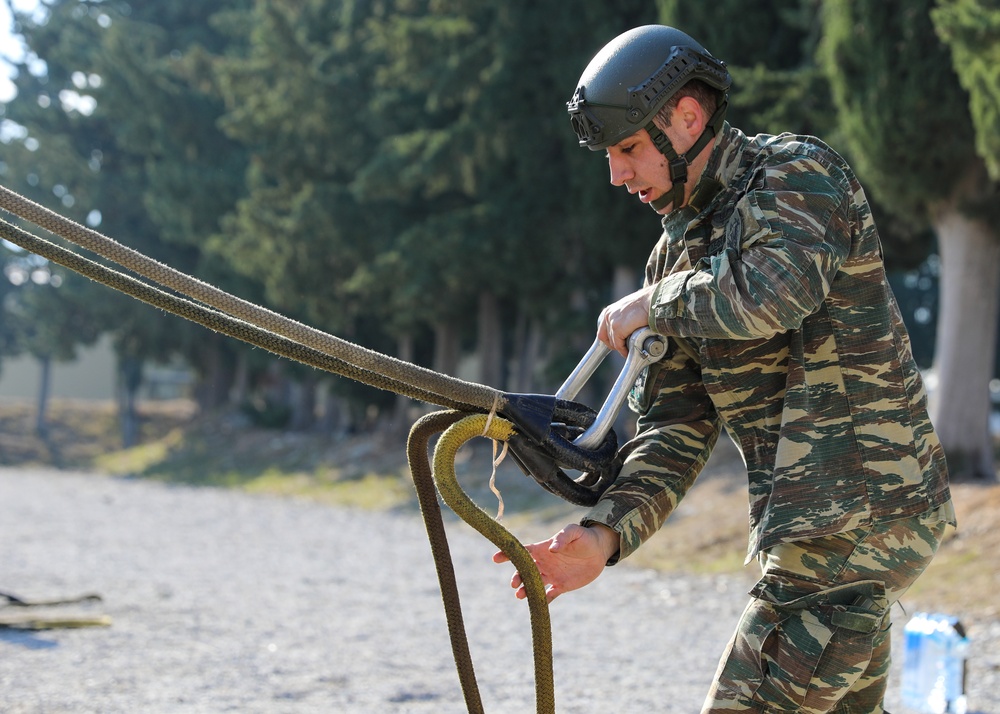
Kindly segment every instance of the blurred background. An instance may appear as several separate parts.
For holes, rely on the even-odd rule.
[[[933,413],[956,481],[995,479],[991,420],[1000,385],[996,351],[1000,273],[1000,49],[1000,10],[988,0],[722,1],[709,6],[665,0],[472,2],[468,0],[156,0],[5,0],[0,3],[0,184],[161,261],[317,328],[396,357],[509,391],[553,392],[590,345],[601,307],[640,285],[646,256],[659,235],[659,217],[608,183],[606,161],[577,147],[564,107],[585,64],[604,43],[629,27],[656,22],[678,26],[730,65],[734,79],[729,120],[748,134],[790,132],[820,136],[851,161],[875,209],[892,283],[932,394]],[[172,317],[2,242],[0,249],[0,405],[30,405],[35,436],[50,439],[51,406],[65,399],[110,404],[119,445],[141,443],[144,420],[160,404],[178,405],[182,417],[238,419],[257,427],[335,437],[409,427],[414,403],[279,358]],[[0,464],[15,448],[0,440]]]

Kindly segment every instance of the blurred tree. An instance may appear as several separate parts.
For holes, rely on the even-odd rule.
[[[2,373],[4,358],[16,356],[21,353],[21,342],[19,338],[19,325],[8,312],[8,301],[13,300],[14,286],[9,276],[14,270],[13,258],[15,254],[15,246],[11,246],[0,240],[0,373]]]
[[[641,235],[647,246],[656,236],[620,227],[621,200],[593,199],[601,179],[589,182],[604,165],[576,149],[564,107],[581,69],[599,44],[593,28],[624,30],[645,14],[644,3],[624,3],[618,8],[570,8],[559,2],[517,2],[495,7],[440,1],[356,2],[259,2],[251,16],[249,56],[220,64],[220,81],[229,109],[223,125],[230,136],[253,148],[248,195],[227,222],[223,240],[242,269],[265,282],[271,300],[330,330],[357,338],[367,330],[365,343],[378,348],[392,338],[398,355],[426,355],[423,340],[435,338],[434,368],[455,374],[461,345],[478,334],[481,381],[501,386],[510,378],[502,372],[513,351],[499,336],[514,331],[521,336],[516,355],[521,363],[537,361],[539,340],[529,338],[544,326],[564,335],[571,293],[586,293],[606,302],[611,262]],[[597,311],[587,316],[588,337]]]
[[[984,159],[992,181],[1000,181],[1000,7],[994,0],[938,0],[938,7],[932,11],[932,18],[938,33],[951,50],[955,70],[963,87],[969,93],[969,106],[976,137],[977,153]]]
[[[76,78],[75,85],[67,72],[64,85],[49,83],[50,67],[32,48],[18,65],[17,98],[2,106],[3,128],[0,137],[4,149],[0,175],[5,185],[34,200],[83,222],[88,219],[89,192],[86,185],[91,171],[85,156],[89,156],[96,135],[87,129],[87,115],[93,111],[92,97],[80,91],[87,85],[86,74]],[[93,284],[75,275],[66,275],[43,259],[14,248],[0,253],[3,264],[3,289],[7,291],[3,304],[2,349],[9,354],[28,353],[39,361],[42,376],[38,397],[37,430],[44,436],[49,392],[50,364],[74,358],[76,347],[93,342],[106,325],[99,301],[101,293]],[[16,28],[29,44],[35,24],[23,17]],[[71,44],[80,39],[67,38]],[[58,10],[49,9],[50,16]]]
[[[105,221],[111,233],[145,244],[148,253],[172,266],[249,299],[261,298],[252,282],[238,276],[225,261],[203,247],[219,231],[221,219],[243,192],[245,150],[222,133],[216,124],[224,109],[213,77],[212,56],[232,50],[232,38],[218,29],[228,13],[247,7],[251,0],[230,0],[209,4],[174,2],[114,4],[105,9],[110,19],[103,22],[100,51],[94,55],[93,72],[102,79],[98,105],[102,117],[114,118],[114,152],[133,165],[131,190],[138,220],[146,224],[111,230],[112,218]],[[207,338],[202,328],[167,320],[156,329],[133,322],[128,331],[117,330],[116,343],[124,364],[124,384],[135,361],[160,359],[180,351],[200,376],[196,392],[200,406],[211,408],[227,404],[239,361],[248,359],[248,347],[212,335]]]
[[[989,179],[983,159],[978,156],[968,97],[954,71],[948,48],[938,39],[931,21],[932,1],[906,2],[881,0],[838,0],[825,3],[822,59],[833,88],[840,122],[848,141],[856,170],[882,205],[899,217],[917,226],[930,224],[936,233],[941,256],[941,293],[935,364],[938,382],[932,401],[932,416],[946,451],[954,479],[995,478],[992,443],[988,433],[989,393],[996,344],[1000,280],[1000,240],[995,229],[999,205],[996,182]]]
[[[391,331],[383,321],[392,284],[375,284],[364,277],[377,263],[387,261],[388,242],[401,230],[405,217],[398,213],[361,206],[351,192],[352,181],[377,140],[369,106],[373,99],[373,75],[379,55],[367,47],[368,29],[383,3],[326,0],[257,2],[250,12],[229,18],[229,29],[246,41],[246,49],[237,56],[218,58],[214,72],[227,110],[220,124],[228,137],[246,147],[250,158],[245,177],[247,193],[225,220],[219,236],[210,241],[209,248],[251,279],[262,282],[268,302],[290,316],[381,351],[392,352]],[[387,405],[391,397],[346,380],[331,381],[332,392],[358,401],[362,412],[368,403]]]
[[[728,64],[733,79],[728,120],[749,134],[787,132],[817,136],[853,160],[839,123],[828,78],[817,56],[822,35],[823,0],[803,0],[777,5],[770,0],[743,0],[703,5],[670,0],[658,0],[662,22],[674,25],[688,32]],[[887,212],[877,199],[870,197],[885,251],[889,270],[916,270],[934,248],[933,234],[922,227],[909,224]],[[913,315],[907,314],[908,323],[913,325]]]
[[[821,0],[798,0],[777,5],[771,0],[733,0],[709,5],[669,0],[658,0],[661,21],[685,31],[700,42],[713,54],[727,63],[733,78],[728,118],[732,124],[751,134],[789,132],[827,137],[835,131],[829,87],[815,57],[820,37]]]
[[[370,202],[389,200],[412,216],[397,242],[398,262],[411,267],[402,286],[406,300],[443,335],[478,325],[479,380],[490,384],[531,390],[536,376],[529,367],[547,359],[538,349],[542,332],[558,354],[569,347],[576,360],[581,355],[576,337],[583,332],[589,345],[598,310],[611,299],[608,290],[615,265],[636,265],[655,239],[655,217],[606,188],[606,163],[578,148],[564,109],[581,71],[600,46],[626,28],[654,20],[652,9],[638,1],[605,6],[520,1],[497,6],[437,1],[397,4],[399,11],[375,27],[373,41],[389,61],[376,77],[382,99],[378,115],[393,119],[354,185],[361,199]]]
[[[44,440],[48,440],[47,412],[51,385],[51,368],[53,363],[75,360],[78,347],[93,344],[100,334],[99,320],[94,319],[92,304],[86,298],[89,286],[84,278],[52,265],[43,259],[21,251],[7,256],[4,280],[12,287],[5,296],[3,308],[4,326],[3,330],[13,341],[13,353],[24,352],[31,354],[40,365],[35,432]]]
[[[217,229],[219,219],[232,204],[243,182],[240,148],[222,136],[214,124],[222,104],[212,97],[211,75],[203,61],[208,50],[219,51],[227,41],[212,29],[210,17],[222,7],[239,6],[238,0],[220,4],[92,2],[77,0],[56,0],[45,5],[46,15],[18,15],[18,25],[29,51],[18,67],[17,97],[3,109],[10,126],[22,128],[10,145],[5,182],[12,188],[108,234],[161,261],[214,282],[226,284],[224,263],[206,256],[199,243]],[[99,328],[112,331],[125,391],[137,389],[135,362],[167,360],[179,352],[200,372],[202,404],[209,407],[223,400],[231,380],[233,343],[204,338],[203,328],[153,316],[151,309],[127,297],[98,290],[82,298],[104,308],[93,313],[105,317]],[[125,434],[134,433],[135,413],[122,413]],[[220,360],[219,351],[226,350],[230,356]],[[122,404],[135,403],[128,393]]]

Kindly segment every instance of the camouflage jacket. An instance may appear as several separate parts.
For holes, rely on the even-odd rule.
[[[774,544],[822,536],[911,515],[950,503],[944,454],[927,415],[926,396],[899,311],[886,280],[878,234],[864,192],[845,160],[816,138],[789,135],[749,137],[726,124],[688,206],[663,218],[664,232],[647,263],[646,284],[657,284],[650,309],[650,327],[669,338],[668,355],[638,378],[630,404],[639,415],[636,436],[621,448],[625,463],[616,482],[582,521],[614,527],[621,539],[619,558],[627,556],[661,526],[699,474],[724,427],[741,451],[748,471],[750,530],[747,561]]]

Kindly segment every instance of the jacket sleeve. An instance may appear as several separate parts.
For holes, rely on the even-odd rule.
[[[819,308],[829,292],[832,281],[851,251],[850,199],[852,195],[849,179],[839,167],[799,155],[793,160],[772,163],[757,170],[750,189],[738,200],[721,227],[725,247],[698,261],[692,269],[669,274],[659,282],[651,301],[649,325],[660,334],[725,339],[759,339],[798,328],[804,319]]]
[[[615,482],[598,502],[582,519],[582,525],[603,524],[616,531],[620,538],[620,552],[609,561],[610,565],[627,556],[658,530],[686,493],[706,463],[719,435],[720,421],[701,381],[700,368],[696,360],[671,339],[668,355],[661,361],[650,366],[633,391],[632,407],[640,412],[636,436],[622,447],[623,466]]]

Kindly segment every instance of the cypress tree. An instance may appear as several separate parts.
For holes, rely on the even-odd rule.
[[[822,59],[834,91],[837,115],[849,143],[855,168],[869,190],[887,210],[916,225],[930,225],[936,234],[941,257],[941,299],[935,355],[937,387],[931,401],[932,416],[944,446],[954,478],[994,478],[993,450],[987,427],[990,404],[988,386],[993,368],[1000,292],[1000,238],[995,229],[997,215],[996,184],[989,179],[983,159],[977,153],[968,95],[956,74],[948,48],[938,38],[931,20],[932,0],[840,0],[826,3]]]
[[[954,66],[962,86],[969,94],[969,107],[975,129],[977,151],[985,162],[993,181],[1000,181],[1000,7],[986,0],[939,0],[939,7],[931,12],[935,27],[951,50]]]

